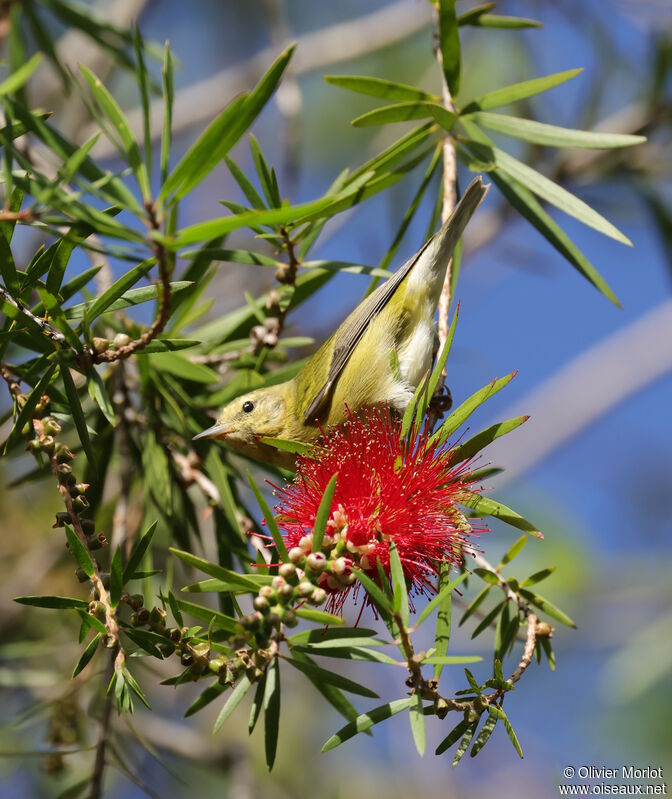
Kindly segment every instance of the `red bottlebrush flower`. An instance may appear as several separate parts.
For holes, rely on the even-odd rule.
[[[451,447],[430,442],[430,433],[415,431],[405,440],[401,440],[401,422],[386,409],[369,411],[323,433],[311,455],[297,458],[297,475],[294,482],[277,491],[281,503],[276,507],[278,524],[284,529],[288,547],[300,547],[307,553],[311,551],[311,535],[322,496],[332,476],[339,473],[322,550],[333,560],[334,568],[322,574],[320,585],[330,592],[330,608],[340,608],[355,577],[349,573],[352,566],[359,567],[379,583],[378,558],[389,579],[389,541],[395,542],[411,594],[433,591],[442,560],[455,565],[462,564],[465,552],[471,552],[467,537],[486,531],[483,527],[476,529],[469,524],[456,506],[470,482],[469,463],[451,464]]]

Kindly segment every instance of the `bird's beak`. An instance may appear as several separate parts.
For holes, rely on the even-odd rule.
[[[209,428],[194,436],[192,440],[198,440],[208,438],[213,438],[224,437],[228,432],[224,425],[217,424]]]

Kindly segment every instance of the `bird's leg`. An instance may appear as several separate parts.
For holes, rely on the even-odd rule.
[[[443,385],[440,390],[434,394],[430,400],[429,406],[429,410],[432,416],[440,416],[449,411],[453,404],[451,391],[447,386]],[[440,343],[438,332],[435,327],[433,346],[432,361],[435,362],[439,351]]]

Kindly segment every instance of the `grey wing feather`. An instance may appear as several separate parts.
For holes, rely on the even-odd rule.
[[[370,323],[384,308],[398,287],[411,270],[431,242],[437,237],[442,237],[445,241],[444,249],[446,261],[451,257],[453,251],[463,232],[466,225],[487,192],[489,186],[483,186],[481,178],[477,177],[471,182],[450,218],[437,234],[426,242],[418,252],[407,261],[383,284],[379,287],[355,309],[339,328],[339,343],[334,350],[326,382],[309,406],[304,415],[304,422],[308,422],[319,415],[335,382],[343,370],[356,346],[366,331]]]

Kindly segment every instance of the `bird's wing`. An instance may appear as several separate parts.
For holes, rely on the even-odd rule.
[[[310,422],[319,416],[334,384],[346,365],[352,353],[373,319],[383,310],[401,283],[402,283],[434,238],[428,240],[418,252],[401,266],[393,275],[362,302],[346,319],[338,330],[339,338],[338,344],[334,347],[327,377],[323,386],[311,402],[304,414],[304,422]],[[488,187],[484,187],[480,177],[476,177],[470,184],[450,218],[436,236],[446,236],[451,234],[451,253],[462,234],[464,228],[485,195]]]

